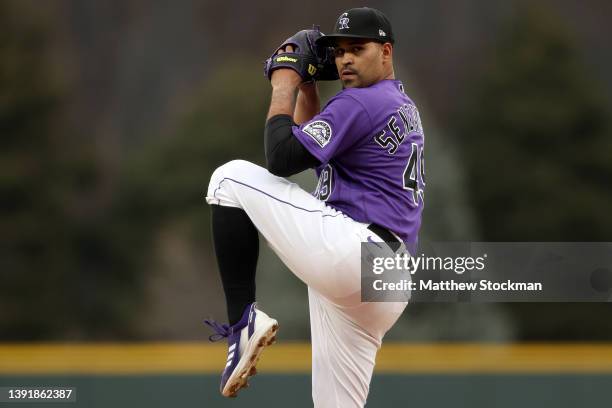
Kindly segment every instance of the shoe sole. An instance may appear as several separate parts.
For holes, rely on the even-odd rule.
[[[273,320],[273,324],[260,334],[255,333],[247,345],[244,356],[249,355],[250,357],[240,360],[236,368],[228,380],[222,392],[223,396],[231,398],[237,397],[238,390],[249,387],[248,378],[257,374],[256,366],[265,347],[272,345],[276,342],[276,336],[279,326],[277,321]]]

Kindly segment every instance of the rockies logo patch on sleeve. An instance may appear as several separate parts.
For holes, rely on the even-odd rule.
[[[327,122],[321,120],[317,120],[306,125],[302,130],[305,134],[306,133],[311,136],[322,148],[329,143],[332,135],[332,130],[330,126]]]

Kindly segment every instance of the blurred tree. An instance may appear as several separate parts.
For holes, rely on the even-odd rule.
[[[191,237],[201,242],[207,240],[210,232],[207,207],[204,198],[209,179],[216,167],[232,159],[244,159],[263,164],[263,128],[267,106],[260,102],[266,100],[269,86],[262,76],[260,70],[252,68],[260,64],[255,61],[227,61],[226,64],[208,76],[199,88],[195,88],[190,111],[180,119],[177,134],[151,146],[128,159],[124,165],[118,210],[128,214],[135,229],[154,223],[160,226],[169,223],[179,223],[188,227]]]
[[[562,25],[548,10],[520,9],[516,18],[508,25],[493,54],[464,102],[466,107],[462,114],[460,138],[468,171],[470,198],[479,215],[483,236],[489,240],[515,240],[588,241],[611,240],[612,216],[607,210],[612,199],[609,181],[612,174],[611,141],[608,136],[607,107],[595,84],[586,75]]]
[[[509,23],[464,100],[464,108],[459,121],[460,139],[468,174],[466,186],[485,241],[610,241],[612,237],[612,215],[609,211],[612,195],[609,184],[612,176],[612,140],[609,136],[608,109],[595,84],[582,68],[577,54],[561,21],[548,9],[541,9],[530,5],[519,8],[516,16]],[[612,321],[601,322],[601,312],[610,314],[610,305],[528,304],[511,306],[519,321],[519,336],[525,339],[591,339],[612,338]]]
[[[128,249],[117,246],[114,240],[116,229],[95,205],[95,191],[99,184],[99,171],[92,148],[85,138],[72,135],[64,120],[65,87],[56,74],[63,68],[53,64],[53,33],[49,28],[44,14],[16,1],[2,1],[0,5],[0,122],[0,232],[0,340],[13,340],[109,338],[119,333],[128,336],[131,332],[130,317],[137,294],[136,268]]]

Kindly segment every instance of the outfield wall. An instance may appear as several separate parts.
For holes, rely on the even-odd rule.
[[[224,346],[198,343],[148,343],[144,344],[6,344],[0,346],[0,386],[72,386],[77,388],[77,401],[73,403],[53,403],[52,407],[261,407],[289,406],[295,408],[312,406],[310,395],[310,349],[307,344],[297,343],[278,344],[266,351],[260,363],[259,374],[251,380],[251,388],[242,391],[237,399],[224,399],[218,393],[218,376],[225,359]],[[389,344],[385,345],[379,354],[367,407],[374,407],[589,407],[603,407],[612,405],[612,344],[532,344],[510,345],[456,344]],[[1,406],[41,406],[40,404],[6,403]]]

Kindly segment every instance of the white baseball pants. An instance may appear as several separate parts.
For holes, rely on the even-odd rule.
[[[361,285],[360,262],[361,242],[365,242],[368,236],[376,242],[383,241],[367,228],[368,224],[358,222],[320,201],[294,183],[271,174],[264,168],[243,160],[233,160],[216,169],[211,177],[206,198],[207,203],[243,209],[273,250],[294,274],[308,286],[312,349],[312,397],[316,408],[341,408],[364,407],[377,353],[384,335],[396,321],[406,306],[406,302],[361,303]]]

